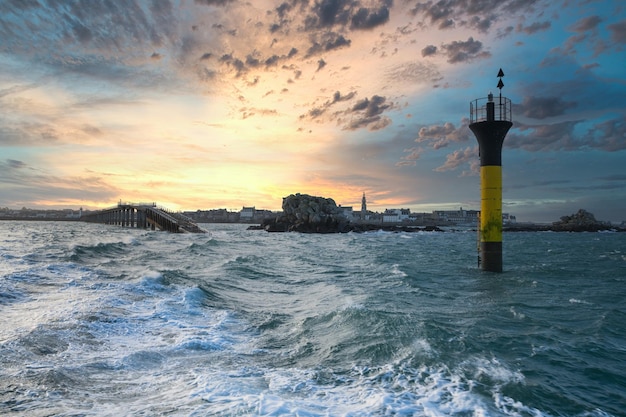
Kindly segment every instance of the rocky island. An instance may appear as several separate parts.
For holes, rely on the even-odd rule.
[[[577,213],[561,217],[559,221],[554,222],[550,225],[544,225],[522,224],[506,226],[503,231],[543,231],[566,232],[589,232],[608,231],[612,230],[617,231],[625,231],[624,228],[617,227],[606,222],[598,221],[593,214],[583,209],[579,209]]]
[[[420,231],[442,231],[437,226],[429,226],[422,228],[410,226],[352,223],[343,215],[333,199],[297,193],[283,198],[282,209],[282,214],[275,218],[267,219],[258,227],[253,228],[265,230],[269,232],[289,232],[293,231],[304,233],[334,233],[361,232],[378,230],[411,232]]]

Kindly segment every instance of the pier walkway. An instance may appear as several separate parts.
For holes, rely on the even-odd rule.
[[[124,203],[120,202],[117,206],[97,211],[85,213],[81,214],[80,220],[87,222],[107,224],[156,230],[156,229],[175,233],[206,233],[197,224],[188,217],[180,213],[174,212],[162,207],[158,207],[155,203]]]

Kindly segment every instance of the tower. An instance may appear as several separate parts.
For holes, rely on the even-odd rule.
[[[497,76],[499,80],[497,86],[500,91],[498,102],[494,102],[494,95],[490,92],[487,98],[480,98],[470,102],[470,122],[469,127],[476,137],[479,146],[481,189],[481,212],[479,225],[480,243],[480,256],[479,261],[484,271],[502,272],[502,181],[501,152],[504,139],[512,125],[511,108],[511,101],[505,97],[502,97],[501,90],[504,85],[502,81],[504,74],[501,68]]]
[[[367,211],[367,207],[365,194],[364,192],[362,197],[361,212],[361,219],[364,220],[365,220]]]

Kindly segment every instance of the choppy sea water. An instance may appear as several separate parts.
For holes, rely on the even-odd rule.
[[[474,232],[388,233],[317,235],[247,231],[243,225],[203,225],[209,235],[173,234],[82,223],[4,221],[0,223],[0,415],[7,416],[287,416],[624,416],[626,407],[626,233],[509,233],[504,236],[504,270],[501,274],[483,272],[476,268],[476,236]]]

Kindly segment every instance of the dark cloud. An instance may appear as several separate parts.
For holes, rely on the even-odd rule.
[[[381,96],[375,95],[370,98],[366,98],[359,100],[353,105],[347,109],[335,111],[331,114],[328,110],[333,106],[352,100],[357,95],[354,91],[344,95],[340,92],[336,91],[331,98],[321,105],[311,109],[305,114],[300,116],[300,119],[316,120],[323,116],[325,120],[335,120],[347,130],[356,130],[362,128],[366,128],[373,131],[382,129],[391,123],[391,119],[383,115],[384,112],[394,108],[394,104],[387,102],[386,98]]]
[[[511,149],[519,148],[530,152],[564,150],[579,150],[580,144],[575,142],[574,129],[579,122],[577,121],[566,121],[558,123],[539,125],[527,125],[520,123],[516,123],[514,131],[509,132],[503,146]]]
[[[602,21],[602,17],[595,15],[594,16],[590,16],[582,19],[576,22],[571,28],[574,32],[583,32],[593,30],[595,30]]]
[[[314,3],[311,9],[311,14],[308,15],[305,20],[305,25],[307,29],[317,29],[336,25],[346,25],[350,20],[350,2],[346,0],[322,0]]]
[[[597,149],[610,152],[620,151],[626,149],[626,115],[625,117],[605,121],[595,124],[587,133],[583,138],[583,142],[588,146]]]
[[[523,27],[521,23],[517,27],[517,32],[523,32],[529,35],[539,32],[547,30],[551,27],[551,22],[549,21],[546,21],[542,22],[533,22],[531,25]]]
[[[6,166],[10,169],[18,169],[25,168],[27,164],[22,161],[10,159],[7,159],[6,162]]]
[[[223,63],[233,67],[236,73],[237,78],[247,71],[247,69],[243,61],[237,58],[235,58],[230,54],[225,54],[220,57],[219,62]]]
[[[48,51],[41,59],[56,62],[63,60],[68,56],[91,55],[91,59],[103,62],[115,55],[119,61],[137,59],[140,55],[146,56],[146,50],[153,50],[166,44],[175,45],[179,42],[177,22],[177,17],[169,0],[155,1],[145,5],[141,2],[130,0],[85,2],[77,0],[58,1],[42,0],[36,4],[32,2],[30,8],[17,12],[16,8],[7,10],[5,3],[0,4],[0,36],[3,40],[0,49],[11,48],[11,53],[31,56],[35,50]],[[99,73],[105,72],[107,68],[101,68]],[[3,25],[9,21],[11,26]]]
[[[345,127],[348,130],[355,130],[361,128],[366,127],[370,130],[379,130],[387,126],[391,123],[391,119],[381,116],[383,112],[392,108],[392,104],[387,104],[385,97],[374,95],[370,99],[366,98],[358,101],[353,107],[346,112],[346,114],[351,115],[351,119]]]
[[[75,20],[68,17],[68,20],[70,20],[70,25],[74,34],[75,38],[81,43],[87,43],[91,41],[93,37],[91,30],[86,27],[80,22]]]
[[[245,64],[249,67],[258,67],[260,63],[259,59],[255,57],[251,54],[249,54],[246,58]]]
[[[608,25],[608,28],[611,32],[611,40],[616,43],[621,44],[626,44],[626,20],[623,20],[614,24]]]
[[[347,94],[343,95],[340,91],[337,91],[333,94],[332,99],[328,100],[320,106],[312,109],[305,115],[301,115],[299,119],[303,119],[307,118],[311,120],[316,119],[325,114],[328,109],[335,104],[348,101],[352,99],[356,96],[356,92],[351,92]]]
[[[504,146],[508,148],[519,148],[530,152],[549,151],[579,151],[593,149],[608,152],[626,151],[626,116],[594,124],[584,133],[578,133],[585,124],[585,121],[567,121],[558,123],[539,125],[528,125],[516,123],[514,130],[507,135]]]
[[[266,67],[275,66],[277,65],[280,58],[278,55],[272,55],[271,57],[267,58],[264,62],[264,63]]]
[[[384,6],[374,11],[370,9],[363,7],[358,10],[352,17],[351,26],[354,29],[370,29],[382,24],[386,23],[389,19],[389,8]]]
[[[569,109],[576,107],[578,103],[565,101],[560,97],[544,97],[526,96],[521,105],[513,105],[515,114],[520,113],[527,117],[537,119],[542,119],[562,115]]]
[[[305,57],[309,57],[330,51],[344,47],[349,47],[351,43],[350,39],[346,39],[343,35],[331,32],[328,32],[321,35],[322,39],[318,41],[314,40],[311,41],[311,45],[308,50]]]
[[[313,2],[297,1],[284,2],[274,9],[275,14],[278,20],[270,26],[270,31],[275,32],[279,30],[289,31],[289,25],[295,21],[299,21],[300,15],[304,15],[303,22],[303,29],[307,32],[330,29],[344,31],[348,29],[359,30],[368,30],[384,24],[388,22],[393,1],[389,0],[378,1],[378,7],[368,7],[358,0],[320,0]]]
[[[433,45],[429,45],[427,46],[421,50],[422,57],[425,57],[435,55],[437,51],[437,47]]]
[[[195,5],[196,4],[210,6],[224,6],[237,1],[238,0],[194,0]]]
[[[336,91],[333,96],[332,103],[332,104],[336,103],[350,100],[355,97],[356,93],[355,92],[351,92],[346,95],[342,95],[339,91]]]
[[[493,15],[487,17],[473,16],[468,20],[469,26],[479,31],[479,32],[486,33],[488,30],[496,20],[496,17]]]
[[[486,32],[501,18],[508,18],[524,10],[530,10],[541,0],[429,0],[427,1],[418,1],[410,10],[413,15],[421,15],[432,25],[440,29],[445,29],[455,27],[467,27],[482,32]]]
[[[490,57],[491,53],[483,50],[482,42],[473,39],[473,37],[469,37],[467,41],[454,41],[448,44],[443,44],[442,48],[448,58],[447,61],[453,64],[455,63],[470,62],[476,59],[482,59]]]
[[[317,71],[319,71],[324,68],[327,64],[323,59],[319,59],[321,60],[318,60],[318,66],[316,70]]]

